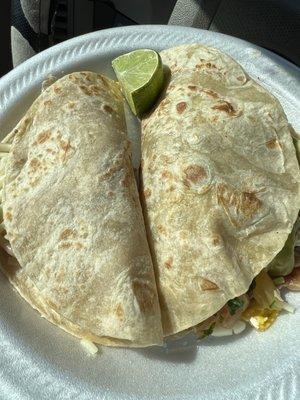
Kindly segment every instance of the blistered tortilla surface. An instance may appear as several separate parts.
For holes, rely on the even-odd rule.
[[[130,157],[129,141],[126,137],[122,96],[118,84],[98,74],[86,72],[68,74],[43,91],[17,126],[6,172],[4,192],[4,219],[7,235],[15,255],[21,266],[10,278],[22,295],[48,319],[80,337],[87,337],[104,344],[139,346],[161,343],[162,335],[160,313],[151,258],[146,238],[144,224]]]
[[[217,50],[194,44],[161,51],[163,63],[170,69],[170,80],[165,92],[154,111],[142,121],[142,193],[146,223],[156,272],[165,334],[169,335],[191,327],[206,319],[221,308],[228,300],[246,292],[252,280],[274,257],[282,248],[295,221],[299,210],[299,190],[300,178],[299,169],[287,119],[279,102],[266,90],[252,80],[234,60]]]

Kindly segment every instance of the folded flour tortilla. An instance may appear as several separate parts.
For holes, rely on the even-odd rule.
[[[99,343],[111,345],[144,346],[162,343],[161,318],[151,258],[147,243],[142,213],[130,158],[129,142],[126,136],[122,96],[118,84],[98,74],[86,71],[65,76],[49,87],[39,96],[13,132],[14,138],[7,163],[3,194],[3,211],[6,234],[18,263],[8,256],[3,265],[5,272],[22,296],[46,318],[74,335]]]
[[[234,60],[217,50],[194,44],[166,50],[161,53],[162,61],[170,70],[170,81],[165,93],[155,109],[142,123],[142,171],[144,212],[157,280],[165,335],[171,335],[198,324],[217,312],[227,301],[246,292],[252,280],[275,256],[283,247],[297,217],[300,205],[300,177],[299,168],[287,120],[280,104],[270,93],[252,80]]]

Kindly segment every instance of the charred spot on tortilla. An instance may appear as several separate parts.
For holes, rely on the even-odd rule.
[[[90,88],[93,94],[95,95],[99,95],[101,92],[101,87],[97,85],[91,85]]]
[[[254,213],[260,209],[262,205],[262,204],[261,200],[257,198],[255,193],[251,192],[243,192],[242,195],[242,199],[240,209],[243,214],[250,218],[254,215]]]
[[[47,153],[49,153],[53,155],[57,154],[56,153],[53,149],[48,148],[46,149]]]
[[[173,265],[173,257],[169,257],[164,263],[164,265],[167,269],[171,269]]]
[[[33,143],[33,145],[43,144],[45,142],[51,138],[52,134],[51,130],[45,130],[38,134],[36,139]]]
[[[71,247],[72,247],[72,243],[70,242],[64,242],[60,244],[59,243],[59,248],[63,249],[67,249]]]
[[[209,62],[207,64],[206,62],[206,67],[211,68],[217,68],[216,65]]]
[[[74,237],[76,234],[75,230],[70,228],[67,228],[65,229],[60,233],[59,238],[60,241],[65,240],[71,237]]]
[[[203,89],[203,92],[210,96],[214,98],[219,98],[219,97],[218,93],[210,89]]]
[[[27,161],[27,159],[21,158],[14,160],[14,166],[21,169],[26,163]],[[16,179],[16,183],[18,183],[21,179],[19,175]]]
[[[220,236],[219,235],[215,235],[212,239],[212,242],[214,246],[219,246],[222,242],[222,240]]]
[[[167,170],[163,170],[161,174],[162,178],[172,178],[172,174],[171,172]]]
[[[36,172],[41,166],[42,165],[40,161],[38,160],[40,159],[34,158],[30,160],[29,165],[30,168],[32,172]]]
[[[274,149],[280,147],[280,145],[277,139],[275,137],[274,139],[270,139],[270,140],[266,142],[266,147],[270,149]]]
[[[158,224],[157,229],[160,234],[166,234],[167,233],[166,229],[163,225],[159,225]]]
[[[108,82],[107,81],[101,74],[97,74],[97,78],[100,79],[105,86],[108,86]]]
[[[69,77],[70,80],[77,84],[83,81],[78,77],[78,75],[76,74],[70,74]]]
[[[91,85],[87,86],[83,85],[79,85],[79,87],[82,91],[84,93],[88,96],[98,96],[101,92],[101,88],[99,86],[95,85]]]
[[[201,288],[203,291],[208,290],[217,290],[219,289],[218,285],[211,281],[207,279],[203,278],[201,278],[201,282],[200,284]]]
[[[237,112],[232,105],[232,104],[227,101],[223,100],[224,101],[219,101],[218,104],[215,105],[211,107],[211,108],[215,110],[219,110],[224,112],[231,116],[237,116],[238,114]]]
[[[189,181],[185,178],[183,180],[184,187],[185,186],[189,188],[191,185]]]
[[[196,91],[197,90],[197,86],[193,85],[188,85],[188,88],[192,91]]]
[[[58,142],[61,148],[64,152],[62,159],[63,163],[66,160],[67,154],[72,148],[73,150],[73,146],[71,146],[69,138],[67,141],[60,139],[59,138]]]
[[[56,94],[60,94],[62,92],[62,88],[60,86],[54,85],[53,84],[53,89]]]
[[[211,69],[218,69],[216,65],[210,62],[203,62],[205,63],[197,64],[196,63],[195,68],[198,69],[206,68]]]
[[[187,106],[186,102],[182,101],[183,102],[179,102],[176,106],[176,109],[178,114],[182,114],[185,110]]]
[[[88,72],[82,71],[81,70],[80,75],[84,76],[87,81],[92,82],[92,75]]]
[[[128,170],[125,173],[124,179],[122,181],[122,185],[125,187],[131,186],[130,185],[132,181],[132,176]]]
[[[186,168],[185,168],[184,172],[185,176],[184,183],[186,186],[190,186],[190,183],[196,184],[202,181],[207,175],[207,174],[204,168],[201,166],[194,164],[196,165],[191,165]]]
[[[46,100],[45,102],[44,100],[44,104],[47,108],[47,106],[51,106],[52,105],[52,101],[50,100]]]
[[[12,221],[12,213],[9,211],[8,211],[4,214],[4,218],[10,221]]]
[[[217,195],[218,203],[222,205],[231,222],[235,227],[240,226],[241,223],[246,222],[252,218],[261,208],[262,204],[261,200],[257,198],[255,193],[251,192],[242,192],[223,183],[218,185],[217,186]]]
[[[106,103],[103,107],[104,111],[110,114],[112,114],[114,111],[114,109],[108,105]]]
[[[121,323],[124,319],[125,315],[124,310],[121,304],[119,303],[116,308],[116,314],[118,318],[119,320],[120,318]]]
[[[88,90],[87,86],[81,85],[79,85],[79,87],[83,93],[89,96],[90,95],[90,91]]]

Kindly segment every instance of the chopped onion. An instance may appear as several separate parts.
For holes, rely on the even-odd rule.
[[[98,347],[92,342],[86,339],[82,339],[81,342],[81,344],[90,355],[95,355],[98,351]]]
[[[288,303],[284,302],[283,306],[282,307],[284,310],[290,313],[294,313],[295,311],[295,307],[291,305]]]
[[[222,337],[229,336],[233,335],[233,331],[230,327],[230,329],[221,327],[215,327],[212,332],[211,335],[215,337]]]
[[[233,329],[233,333],[235,334],[239,334],[245,330],[246,326],[245,322],[241,321],[238,321],[234,324]]]

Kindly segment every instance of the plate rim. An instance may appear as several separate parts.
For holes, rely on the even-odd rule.
[[[130,34],[137,34],[141,35],[146,34],[151,30],[153,34],[164,30],[166,34],[174,31],[175,34],[180,31],[184,34],[200,34],[204,32],[206,36],[217,37],[222,37],[226,40],[231,40],[235,43],[245,46],[246,45],[259,51],[266,56],[275,59],[277,63],[283,65],[285,69],[298,73],[300,68],[288,60],[269,50],[240,38],[218,32],[210,31],[191,27],[187,27],[175,25],[144,25],[130,26],[111,28],[92,32],[69,39],[61,43],[55,45],[33,56],[16,67],[0,78],[0,119],[3,106],[5,110],[7,104],[14,95],[10,85],[14,81],[14,91],[20,92],[29,82],[46,73],[44,72],[52,67],[60,61],[62,62],[68,59],[72,52],[78,50],[78,56],[83,56],[91,49],[93,42],[98,40],[102,37],[105,39],[113,34],[116,39],[119,35],[119,40],[114,42],[115,46],[119,44],[122,37]],[[106,45],[105,40],[96,49],[100,51]],[[59,54],[66,50],[66,52],[63,57]]]

